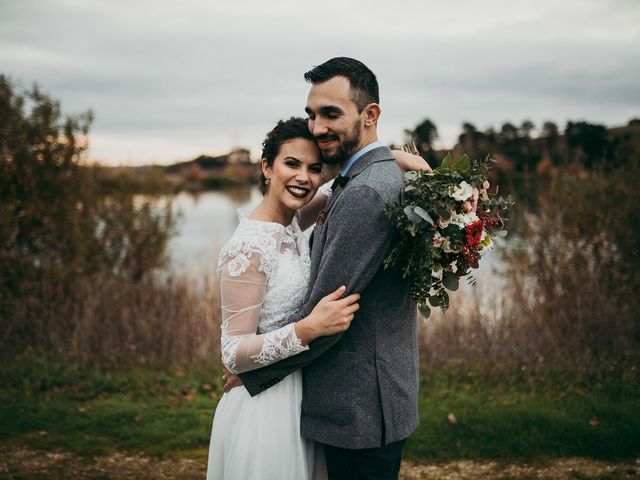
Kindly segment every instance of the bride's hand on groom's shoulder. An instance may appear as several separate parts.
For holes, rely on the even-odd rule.
[[[295,328],[296,334],[302,343],[306,345],[316,338],[323,336],[328,336],[342,333],[348,329],[359,307],[358,300],[360,299],[360,295],[356,293],[343,298],[342,297],[346,291],[346,286],[341,286],[336,290],[321,299],[308,316],[297,322]]]
[[[412,171],[417,171],[432,172],[432,169],[424,158],[418,155],[407,152],[400,150],[392,150],[393,156],[396,162],[403,172]]]

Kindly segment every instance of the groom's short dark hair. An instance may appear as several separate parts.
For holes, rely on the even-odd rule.
[[[313,84],[322,83],[327,81],[337,76],[344,76],[349,80],[351,88],[351,99],[356,105],[360,113],[368,103],[379,103],[379,89],[377,79],[374,73],[365,65],[361,62],[355,59],[347,57],[335,57],[315,67],[304,74],[305,80]]]

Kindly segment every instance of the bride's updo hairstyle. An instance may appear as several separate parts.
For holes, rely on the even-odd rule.
[[[286,121],[280,120],[277,124],[267,135],[262,144],[263,148],[262,157],[270,167],[273,167],[274,162],[279,152],[280,146],[285,142],[297,138],[304,138],[315,142],[315,139],[308,128],[307,120],[299,117],[292,117]],[[261,169],[260,182],[260,188],[263,195],[267,192],[268,188],[264,174]]]

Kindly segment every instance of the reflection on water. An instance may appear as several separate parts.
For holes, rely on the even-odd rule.
[[[257,187],[244,187],[235,189],[215,191],[208,191],[195,194],[183,192],[174,197],[174,208],[181,213],[177,234],[172,240],[169,249],[172,265],[178,271],[199,273],[204,269],[209,269],[215,266],[218,250],[229,238],[238,224],[237,209],[243,207],[254,207],[262,197]]]

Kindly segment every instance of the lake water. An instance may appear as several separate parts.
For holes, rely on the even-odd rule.
[[[238,224],[237,209],[242,208],[251,208],[258,204],[262,197],[257,187],[246,187],[232,190],[206,191],[198,194],[180,193],[174,199],[174,205],[177,211],[181,212],[177,235],[171,241],[169,250],[172,265],[175,270],[188,274],[196,279],[205,271],[215,271],[218,253],[221,247],[230,237]],[[504,283],[504,278],[498,272],[501,266],[500,247],[487,254],[480,263],[480,268],[473,272],[478,284],[472,288],[462,281],[460,292],[456,292],[455,297],[463,297],[482,304],[486,302],[488,309],[490,301],[500,294],[501,287]]]
[[[172,239],[169,249],[172,266],[178,271],[196,275],[207,269],[215,266],[219,249],[228,240],[238,224],[237,210],[243,207],[250,208],[258,204],[262,197],[257,187],[246,187],[237,189],[214,191],[207,191],[196,194],[182,192],[174,197],[174,207],[181,215],[178,225],[177,235]]]

